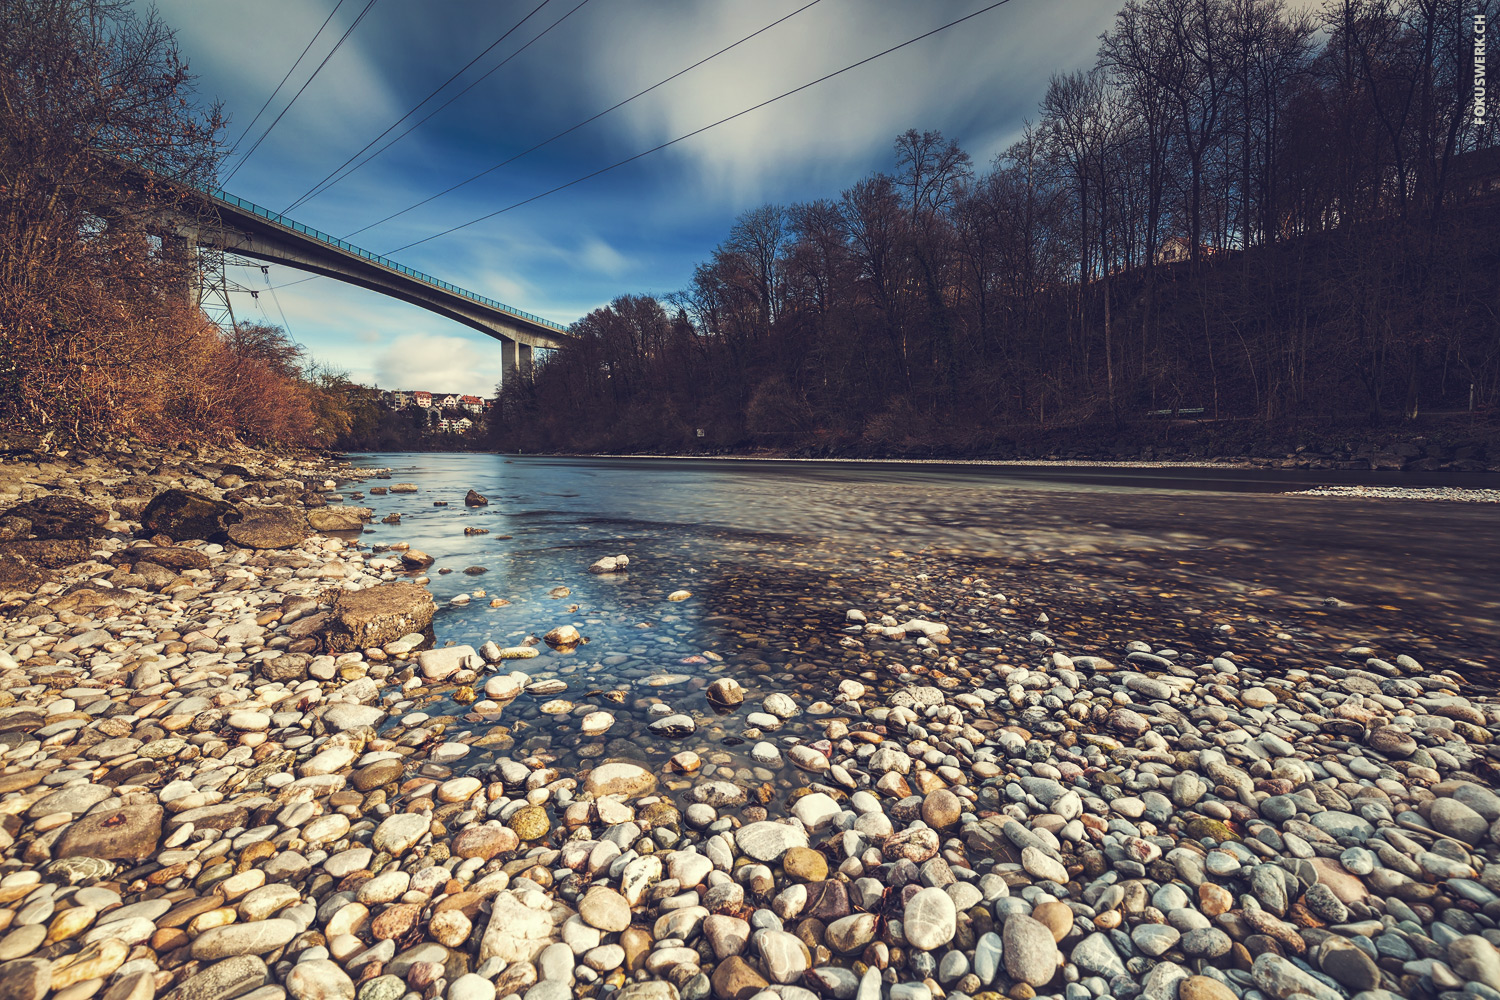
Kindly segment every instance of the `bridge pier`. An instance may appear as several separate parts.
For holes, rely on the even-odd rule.
[[[533,348],[529,345],[519,343],[513,340],[502,340],[502,386],[508,384],[513,377],[530,378],[533,373]]]
[[[182,235],[163,231],[159,236],[162,246],[161,254],[177,272],[175,278],[190,310],[201,309],[202,297],[202,279],[196,234]]]

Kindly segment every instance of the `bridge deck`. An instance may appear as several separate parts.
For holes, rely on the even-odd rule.
[[[461,297],[511,319],[563,336],[568,336],[566,327],[524,310],[519,309],[430,275],[306,225],[218,188],[199,188],[200,192],[209,196],[218,208],[231,214],[245,213],[285,230],[362,259],[381,268],[447,293]]]

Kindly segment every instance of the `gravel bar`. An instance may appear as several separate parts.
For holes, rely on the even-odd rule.
[[[420,484],[367,485],[354,470],[245,452],[135,452],[103,460],[0,465],[0,996],[8,1000],[561,1000],[574,996],[645,1000],[927,1000],[931,998],[1106,1000],[1500,1000],[1500,743],[1500,701],[1473,688],[1456,663],[1421,663],[1402,649],[1330,648],[1283,667],[1222,624],[1204,654],[1138,639],[1093,652],[1029,607],[1024,628],[980,636],[931,606],[891,605],[872,592],[822,627],[852,659],[882,649],[823,701],[779,690],[749,698],[736,678],[702,667],[713,713],[687,714],[663,702],[644,739],[681,747],[658,769],[614,755],[568,771],[539,756],[506,757],[505,711],[521,698],[581,697],[589,679],[540,678],[524,669],[543,646],[568,647],[584,638],[566,627],[513,645],[433,646],[426,556],[409,548],[361,549],[361,489],[420,490]],[[683,742],[711,723],[733,728],[767,766],[790,763],[790,777],[761,785],[725,779]],[[612,712],[556,699],[556,727],[594,737],[614,725]],[[623,573],[629,562],[609,555],[576,572]],[[468,706],[463,717],[427,714],[438,696]]]

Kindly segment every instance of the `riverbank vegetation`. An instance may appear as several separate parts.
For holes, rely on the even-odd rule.
[[[864,178],[830,199],[745,212],[681,294],[662,299],[625,295],[575,324],[578,341],[548,358],[533,380],[505,392],[495,445],[528,450],[774,450],[821,454],[1003,454],[1034,436],[1151,439],[1165,418],[1201,419],[1208,435],[1277,436],[1292,427],[1389,425],[1429,411],[1479,411],[1500,404],[1500,327],[1496,232],[1500,232],[1500,155],[1493,125],[1473,114],[1471,8],[1444,0],[1336,0],[1313,16],[1278,0],[1132,0],[1103,37],[1094,69],[1054,77],[1033,121],[993,163],[976,166],[968,152],[937,132],[908,131],[895,140],[893,171]]]
[[[112,0],[0,0],[0,420],[64,438],[97,438],[128,434],[147,440],[229,440],[298,445],[326,444],[352,423],[341,381],[320,372],[282,330],[250,324],[226,333],[207,321],[197,304],[200,262],[167,221],[192,211],[176,182],[197,185],[215,177],[223,117],[194,99],[191,76],[170,30],[155,12]]]

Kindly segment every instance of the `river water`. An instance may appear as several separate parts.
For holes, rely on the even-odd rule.
[[[1089,469],[625,459],[565,459],[419,453],[353,456],[356,463],[418,486],[419,492],[358,499],[376,512],[361,544],[406,543],[435,557],[429,585],[441,609],[433,625],[438,642],[515,645],[567,623],[584,633],[585,645],[510,664],[537,677],[565,681],[564,692],[521,696],[497,717],[477,715],[451,691],[435,691],[414,707],[465,731],[489,730],[485,753],[572,765],[628,757],[662,768],[672,753],[693,749],[707,762],[701,774],[752,783],[801,777],[751,759],[749,748],[762,737],[778,745],[820,738],[840,679],[884,688],[917,674],[923,683],[966,682],[999,660],[1038,663],[1054,649],[1120,659],[1132,639],[1201,659],[1229,649],[1263,667],[1291,671],[1308,662],[1360,663],[1345,651],[1362,645],[1389,659],[1403,653],[1487,687],[1500,649],[1500,512],[1495,505],[1294,496],[1285,491],[1338,482],[1412,482],[1411,478],[1217,469]],[[702,689],[720,674],[742,682],[748,711],[773,691],[790,693],[804,711],[777,732],[746,731],[744,712],[716,715]],[[926,646],[846,632],[848,609],[948,623],[951,643]],[[699,728],[688,738],[658,737],[645,727],[668,710],[692,715]],[[601,708],[617,718],[604,736],[584,736],[578,719]],[[601,556],[628,554],[629,573],[592,576],[586,568]],[[1494,488],[1497,477],[1471,476],[1430,483]],[[486,507],[464,508],[469,488],[490,498]],[[693,595],[680,603],[665,599],[679,589]],[[377,523],[395,511],[402,524]]]

